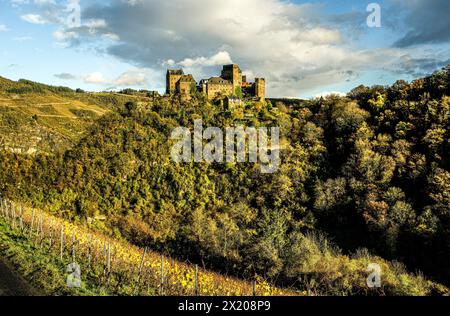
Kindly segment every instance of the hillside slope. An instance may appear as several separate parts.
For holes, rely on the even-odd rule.
[[[23,276],[45,294],[50,295],[184,295],[221,296],[235,295],[240,296],[251,296],[256,292],[259,296],[278,295],[302,295],[306,293],[275,288],[260,278],[253,282],[238,279],[206,270],[188,263],[178,261],[153,251],[141,249],[126,242],[110,238],[81,225],[71,223],[37,210],[0,200],[1,207],[0,218],[0,256],[6,255]],[[0,295],[3,286],[6,291],[15,285],[27,286],[10,265],[4,272],[0,261],[0,276],[3,271],[8,279],[0,280]],[[75,262],[80,266],[80,287],[68,288],[66,284],[68,265]],[[432,284],[423,281],[423,290],[428,290]]]
[[[427,280],[422,276],[413,275],[407,272],[401,264],[388,262],[378,257],[371,256],[363,250],[351,258],[341,254],[313,236],[304,236],[308,248],[304,249],[310,257],[311,269],[320,275],[319,279],[305,277],[297,288],[280,289],[268,283],[258,275],[247,281],[206,270],[192,264],[172,259],[160,253],[137,247],[126,242],[113,239],[92,230],[91,227],[74,224],[40,211],[0,200],[2,206],[0,216],[0,255],[7,255],[12,261],[21,274],[42,292],[48,295],[172,295],[235,296],[350,295],[450,295],[449,290],[445,287]],[[380,266],[383,281],[380,288],[370,288],[366,286],[368,264],[376,264]],[[81,269],[81,287],[70,288],[66,286],[68,263],[77,262]]]
[[[113,110],[116,106],[135,97],[109,93],[86,93],[81,91],[77,92],[65,87],[55,87],[24,80],[16,82],[0,77],[0,148],[19,153],[32,154],[38,152],[50,153],[64,150],[75,144],[89,127],[100,117]]]
[[[139,106],[138,101],[119,104],[113,111],[99,119],[77,144],[62,154],[38,159],[4,152],[0,153],[0,187],[4,197],[32,205],[76,222],[87,223],[111,236],[122,238],[138,246],[143,246],[198,263],[214,270],[248,278],[258,274],[282,287],[293,286],[303,289],[312,282],[315,292],[357,294],[367,289],[349,281],[355,270],[367,269],[348,259],[351,254],[369,253],[405,263],[410,271],[420,270],[433,280],[449,285],[450,229],[450,66],[431,76],[411,83],[399,81],[390,87],[357,87],[345,97],[335,96],[291,103],[247,103],[233,110],[224,109],[219,102],[211,103],[199,96],[188,102],[158,97],[146,106]],[[277,173],[263,174],[257,163],[176,163],[170,158],[171,133],[175,127],[193,127],[193,121],[202,118],[204,128],[214,126],[224,129],[235,125],[280,127],[281,164]],[[398,294],[398,287],[386,287],[387,294]],[[417,292],[414,284],[410,284],[409,292]],[[344,257],[349,266],[335,259]],[[395,281],[405,272],[394,273]],[[330,247],[329,239],[339,247]]]

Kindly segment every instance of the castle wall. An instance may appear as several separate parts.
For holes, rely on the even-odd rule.
[[[219,83],[209,82],[207,85],[206,93],[209,100],[211,100],[220,95],[228,96],[233,94],[233,85],[230,83]]]
[[[179,81],[177,84],[177,88],[176,90],[179,94],[186,95],[190,95],[191,92],[192,82],[186,81]]]
[[[171,70],[167,71],[166,80],[166,93],[170,95],[172,95],[176,93],[176,89],[177,83],[181,78],[183,76],[183,72],[181,71],[169,71]]]
[[[255,81],[255,96],[259,98],[261,101],[265,101],[266,90],[266,86],[265,79],[263,78],[256,78]]]
[[[235,92],[237,88],[241,87],[242,83],[242,73],[238,65],[232,64],[234,65],[228,65],[224,66],[222,72],[221,76],[222,78],[231,82],[233,86],[233,93]]]

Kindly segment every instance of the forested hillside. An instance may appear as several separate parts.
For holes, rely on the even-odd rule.
[[[405,263],[411,271],[422,270],[426,277],[450,285],[450,223],[450,67],[428,77],[409,83],[400,81],[389,87],[358,87],[345,97],[336,96],[292,103],[247,104],[244,109],[226,111],[218,104],[210,104],[200,96],[187,103],[161,98],[145,103],[130,102],[120,104],[98,120],[74,147],[62,153],[26,155],[5,151],[1,153],[0,190],[9,199],[21,201],[102,230],[114,236],[204,264],[209,268],[250,277],[256,273],[282,285],[300,284],[312,278],[326,283],[331,272],[339,274],[345,273],[331,265],[339,263],[323,259],[340,253],[337,246],[346,254],[369,253]],[[204,126],[279,126],[281,130],[281,169],[273,174],[262,174],[256,164],[175,164],[170,157],[170,132],[177,126],[193,126],[193,121],[202,117]],[[321,284],[324,289],[333,284]]]

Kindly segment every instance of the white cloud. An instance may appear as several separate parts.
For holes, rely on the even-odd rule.
[[[66,72],[55,74],[54,77],[63,80],[81,80],[85,83],[90,84],[106,86],[112,89],[116,88],[133,87],[142,87],[149,86],[152,82],[154,77],[160,76],[156,73],[154,73],[151,69],[145,68],[132,68],[124,72],[114,79],[106,77],[103,73],[99,72],[95,72],[85,75],[78,75],[70,73],[64,73]]]
[[[332,44],[341,42],[342,38],[340,31],[335,29],[333,30],[321,27],[317,27],[312,29],[308,29],[298,34],[295,40],[305,42],[307,42],[319,45],[324,44]]]
[[[89,28],[95,29],[100,28],[105,28],[107,25],[106,21],[103,19],[91,19],[93,20],[89,20],[83,25]]]
[[[29,0],[10,0],[10,2],[13,7],[17,7],[24,4],[28,4],[29,2]]]
[[[55,74],[54,77],[55,77],[62,80],[74,80],[78,79],[78,77],[72,74],[68,73],[58,73],[60,74]]]
[[[325,97],[332,96],[337,96],[344,97],[348,94],[343,92],[337,91],[324,91],[326,92],[322,92],[316,95],[315,94],[315,98]]]
[[[73,31],[68,31],[64,29],[59,29],[53,32],[53,38],[57,41],[64,46],[68,46],[70,41],[75,39],[79,37],[78,33]]]
[[[34,1],[26,0],[10,0],[11,5],[14,7],[19,7],[23,5],[30,4],[30,2],[31,2],[39,6],[41,6],[51,4],[56,4],[54,0],[32,0]]]
[[[46,24],[47,22],[48,21],[41,16],[42,15],[36,14],[27,14],[21,16],[21,19],[29,23],[36,24]]]
[[[222,51],[212,56],[207,58],[205,57],[187,58],[182,61],[181,61],[176,64],[183,66],[183,67],[204,66],[216,66],[220,65],[231,64],[232,60],[229,53],[225,51]],[[168,60],[167,63],[168,64],[172,61]]]
[[[8,31],[7,27],[5,25],[1,24],[0,25],[0,32],[4,32]]]
[[[114,41],[119,41],[120,39],[120,38],[117,34],[111,33],[105,33],[107,34],[103,34],[102,37],[109,40]]]
[[[55,1],[53,0],[34,0],[34,3],[38,5],[53,4],[55,4]]]
[[[98,72],[94,72],[84,77],[84,82],[88,84],[97,84],[95,85],[103,84],[107,83],[107,81],[104,77],[102,73]]]
[[[122,74],[112,82],[112,85],[121,87],[134,86],[138,86],[142,85],[147,82],[147,78],[149,71],[148,69],[130,69]]]

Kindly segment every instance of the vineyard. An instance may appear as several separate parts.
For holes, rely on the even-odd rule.
[[[107,295],[133,295],[137,296],[174,295],[185,296],[189,295],[202,296],[272,296],[291,295],[295,293],[275,288],[257,276],[253,281],[248,282],[217,274],[200,268],[196,265],[180,262],[151,251],[112,239],[83,227],[78,226],[41,211],[22,206],[8,200],[0,200],[0,216],[15,231],[53,258],[60,260],[67,266],[67,271],[62,272],[67,276],[68,286],[83,287],[84,282],[90,282],[103,289]]]

